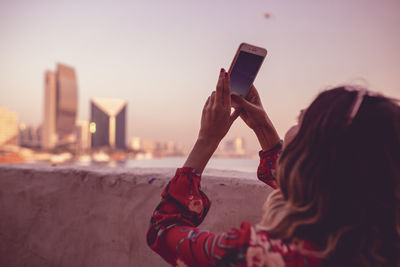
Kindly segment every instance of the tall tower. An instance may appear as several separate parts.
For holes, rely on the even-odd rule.
[[[76,77],[74,68],[61,64],[57,64],[57,68],[56,72],[46,71],[45,76],[45,86],[44,109],[44,119],[42,129],[42,148],[51,149],[59,145],[64,145],[73,142],[75,138],[74,134],[77,111],[78,100],[77,93],[78,90]]]
[[[55,121],[56,115],[56,78],[55,73],[50,71],[45,71],[45,80],[44,91],[45,89],[44,98],[44,112],[43,117],[44,119],[42,125],[42,148],[46,149],[50,149],[55,147],[57,140],[56,130],[55,126],[56,120]]]
[[[91,100],[91,120],[90,124],[91,140],[91,147],[105,147],[125,149],[126,129],[126,110],[127,104],[125,100],[117,99],[96,98]]]

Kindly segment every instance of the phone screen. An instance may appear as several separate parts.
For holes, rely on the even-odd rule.
[[[231,92],[239,95],[243,97],[246,97],[250,88],[263,61],[264,57],[243,51],[240,51],[236,61],[234,65],[231,70],[230,76],[231,82]]]

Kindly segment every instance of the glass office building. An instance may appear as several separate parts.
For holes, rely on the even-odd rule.
[[[107,147],[111,148],[124,149],[126,145],[126,113],[127,105],[126,101],[119,99],[96,98],[91,100],[91,115],[90,126],[89,126],[91,134],[91,147],[94,148]]]

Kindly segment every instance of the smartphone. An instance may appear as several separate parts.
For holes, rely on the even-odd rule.
[[[245,43],[241,43],[239,47],[233,60],[229,70],[231,85],[231,94],[236,94],[246,98],[260,68],[267,54],[267,50],[266,49],[249,44]]]

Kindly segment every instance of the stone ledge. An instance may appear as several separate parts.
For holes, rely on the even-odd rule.
[[[31,266],[99,267],[118,266],[168,266],[160,257],[149,249],[145,240],[145,235],[151,214],[160,200],[161,191],[169,180],[175,174],[175,169],[159,169],[55,166],[36,164],[0,164],[0,250],[0,266]],[[239,227],[243,220],[256,224],[260,219],[262,205],[271,189],[255,179],[246,179],[249,173],[209,170],[203,176],[202,187],[213,203],[210,211],[201,228],[216,232],[226,231],[233,227]]]

